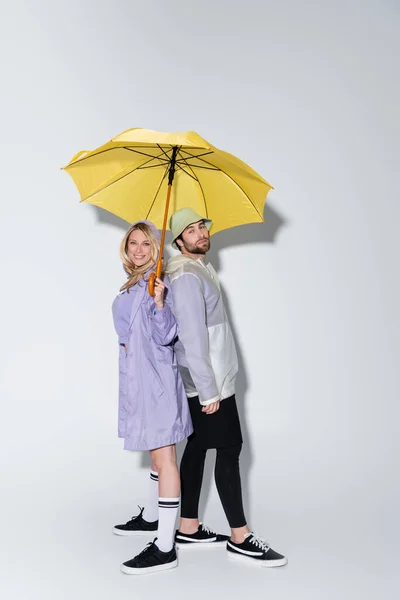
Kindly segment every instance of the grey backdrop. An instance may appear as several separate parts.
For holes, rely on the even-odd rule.
[[[201,598],[264,596],[275,599],[393,599],[398,597],[399,307],[399,51],[399,4],[393,0],[215,1],[17,0],[0,3],[1,81],[1,431],[2,460],[0,534],[3,597],[36,600],[79,598]],[[109,305],[123,280],[117,249],[126,224],[80,202],[69,176],[59,170],[78,150],[98,146],[126,128],[138,126],[167,131],[194,129],[209,141],[247,161],[274,185],[265,214],[267,223],[221,233],[213,238],[212,262],[219,268],[242,360],[237,390],[246,438],[242,462],[246,507],[251,526],[290,558],[286,570],[264,571],[228,564],[224,552],[181,554],[179,570],[139,580],[119,574],[119,564],[142,548],[143,541],[113,538],[111,525],[129,518],[147,495],[147,462],[138,455],[123,452],[116,436],[117,355]],[[211,478],[211,455],[202,502],[206,523],[222,531],[227,527]]]

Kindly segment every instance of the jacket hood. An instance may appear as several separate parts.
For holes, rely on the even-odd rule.
[[[157,229],[153,223],[147,220],[139,220],[133,223],[132,223],[130,227],[132,227],[141,223],[145,224],[151,228],[157,239],[159,244],[160,244],[161,240],[161,234],[159,230]]]

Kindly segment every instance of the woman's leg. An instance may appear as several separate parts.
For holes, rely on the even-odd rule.
[[[158,474],[159,497],[158,504],[159,517],[157,541],[157,545],[161,551],[166,552],[171,551],[173,544],[176,518],[179,506],[180,488],[180,482],[179,473],[176,462],[176,450],[175,445],[171,445],[165,447],[153,450],[151,452],[152,465]]]
[[[143,519],[148,522],[153,523],[158,520],[158,499],[159,495],[158,488],[158,473],[155,466],[152,461],[150,473],[148,494],[148,498],[144,510],[143,515]]]
[[[244,534],[249,533],[243,508],[241,482],[239,464],[239,456],[241,451],[242,445],[241,445],[217,449],[217,454],[215,468],[215,479],[217,488],[223,508],[232,531],[232,540],[237,543],[242,543],[244,539]]]
[[[195,533],[199,529],[198,511],[206,454],[207,450],[199,448],[196,444],[193,437],[189,437],[184,453],[182,457],[180,469],[182,490],[181,517],[179,529],[182,533],[191,534]]]

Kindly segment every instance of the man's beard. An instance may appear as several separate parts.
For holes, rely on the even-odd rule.
[[[204,240],[208,243],[206,244],[199,244],[200,240],[194,245],[190,245],[183,241],[186,251],[192,254],[196,254],[203,255],[207,253],[209,251],[210,247],[210,239],[204,238]]]

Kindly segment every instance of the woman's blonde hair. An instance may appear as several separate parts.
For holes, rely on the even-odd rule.
[[[150,226],[142,222],[140,222],[130,227],[130,228],[125,235],[121,243],[120,250],[120,255],[123,265],[128,277],[127,282],[122,286],[120,291],[129,291],[131,287],[138,283],[144,276],[154,265],[157,261],[159,252],[159,242],[154,232]],[[144,234],[151,244],[151,255],[149,261],[145,264],[139,267],[135,266],[129,257],[127,252],[128,248],[129,238],[132,232],[139,230]]]

